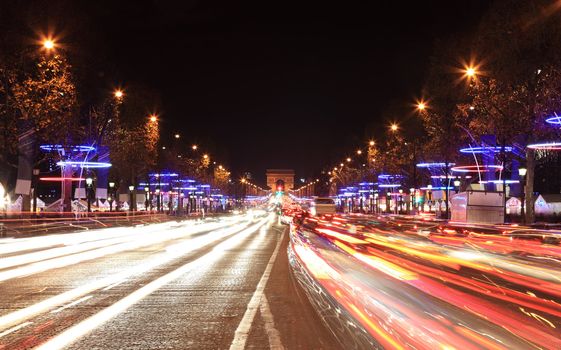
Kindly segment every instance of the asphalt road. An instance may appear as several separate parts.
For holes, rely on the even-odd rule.
[[[204,223],[165,223],[132,228],[121,228],[15,240],[0,240],[0,349],[61,349],[319,349],[338,349],[336,341],[322,325],[303,292],[290,274],[287,258],[288,231],[271,217],[247,218],[242,216]]]

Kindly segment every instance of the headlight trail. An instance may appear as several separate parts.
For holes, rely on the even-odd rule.
[[[123,312],[144,298],[160,288],[199,266],[203,266],[213,260],[221,256],[224,251],[239,244],[242,239],[257,230],[269,221],[267,217],[236,235],[217,245],[212,251],[200,258],[185,264],[178,268],[156,279],[94,315],[60,333],[37,348],[39,350],[47,350],[62,349]]]
[[[414,222],[398,219],[381,219],[350,215],[346,220],[307,220],[300,226],[291,228],[291,248],[296,259],[329,296],[351,315],[350,323],[358,322],[378,344],[386,348],[469,349],[511,349],[518,348],[561,349],[561,261],[560,236],[546,232],[522,231],[473,227],[452,227],[442,223]],[[298,279],[309,291],[310,297],[314,299],[318,286],[307,286],[306,279]]]
[[[82,245],[74,245],[62,248],[54,248],[49,250],[43,251],[5,258],[6,263],[0,259],[0,268],[4,268],[10,266],[29,263],[26,265],[0,272],[0,282],[19,277],[35,274],[49,270],[67,266],[113,254],[183,237],[208,230],[215,229],[229,225],[229,222],[222,222],[188,227],[167,225],[155,229],[149,226],[138,228],[136,233],[129,234],[125,237],[114,240],[110,239],[99,242],[92,242]],[[121,243],[117,242],[121,239]]]
[[[135,276],[141,275],[169,262],[215,242],[218,242],[228,236],[244,229],[250,223],[241,221],[241,223],[234,222],[232,226],[215,231],[210,234],[196,237],[185,242],[177,244],[166,250],[165,254],[157,258],[130,268],[124,271],[89,283],[49,298],[42,301],[0,317],[0,330],[26,320],[36,315],[65,304],[92,292],[96,290],[108,287],[125,281]]]

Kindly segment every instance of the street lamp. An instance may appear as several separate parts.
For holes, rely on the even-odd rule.
[[[133,203],[134,198],[133,197],[134,185],[131,185],[128,187],[129,191],[130,203],[129,210],[132,212],[134,209],[134,201]]]
[[[428,204],[429,208],[429,213],[431,212],[432,198],[432,186],[430,183],[427,187]]]
[[[466,77],[471,78],[475,76],[476,74],[476,70],[475,68],[470,66],[471,67],[466,67],[465,72]]]
[[[122,98],[124,94],[122,90],[118,89],[114,92],[114,94],[115,98],[120,99]]]
[[[464,74],[464,77],[468,79],[474,79],[477,77],[478,71],[478,66],[473,63],[468,64],[470,65],[465,65],[463,70]]]
[[[525,223],[525,179],[527,172],[527,168],[522,167],[518,169],[518,170],[520,178],[521,192],[521,217],[522,223]]]
[[[153,114],[149,117],[150,122],[154,123],[158,121],[158,116]]]
[[[174,135],[175,139],[179,139],[180,138],[180,134],[177,133]]]
[[[148,211],[150,200],[150,198],[149,187],[144,187],[145,195],[145,211]]]
[[[351,162],[351,158],[349,157],[347,157],[346,160],[347,162]]]
[[[415,193],[415,188],[411,188],[409,189],[410,193],[410,199],[411,205],[410,203],[411,209],[412,214],[415,214],[415,206],[416,202]]]
[[[453,183],[455,188],[455,192],[458,193],[460,189],[461,181],[459,179],[455,179]]]
[[[399,189],[399,213],[401,214],[403,210],[403,189]]]
[[[38,180],[38,176],[40,173],[40,169],[36,168],[34,168],[33,171],[33,180],[34,184],[33,189],[33,215],[35,216],[37,212],[37,194]]]
[[[386,197],[386,213],[391,213],[391,192],[387,192]]]
[[[43,48],[49,51],[54,49],[55,47],[55,43],[53,39],[51,38],[45,38],[42,43]]]
[[[108,199],[110,207],[110,213],[112,210],[113,200],[115,200],[111,197],[114,196],[114,192],[115,182],[109,182],[110,194],[109,198]]]
[[[87,177],[85,181],[86,181],[87,189],[86,187],[87,206],[87,212],[91,212],[91,188],[93,183],[93,179],[91,177]]]
[[[362,150],[358,149],[360,150],[357,150],[356,154],[357,152],[357,155],[361,155],[362,154]]]
[[[196,145],[192,145],[192,150],[194,150],[194,151],[198,149],[198,146]]]
[[[156,188],[155,192],[157,196],[157,211],[160,212],[161,204],[160,192],[160,188],[158,188],[160,187]]]
[[[396,132],[397,131],[399,127],[396,123],[392,123],[390,126],[390,130],[393,132]]]

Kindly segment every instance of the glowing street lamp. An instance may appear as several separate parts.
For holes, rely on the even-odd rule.
[[[357,150],[356,154],[357,152],[357,155],[361,155],[362,154],[362,150],[358,149],[360,150]]]
[[[154,123],[158,121],[158,116],[153,114],[152,116],[151,114],[149,118],[150,122]]]
[[[464,76],[469,79],[471,79],[475,78],[478,73],[477,68],[476,66],[470,65],[465,67],[464,68]]]
[[[376,145],[375,144],[375,141],[371,140],[370,142],[369,140],[369,145],[372,146]]]
[[[197,150],[198,148],[198,146],[196,145],[192,145],[191,149],[192,147],[192,150]]]
[[[416,107],[418,111],[422,112],[422,111],[426,110],[427,106],[425,102],[424,101],[420,101],[418,102]]]
[[[459,179],[455,179],[453,183],[455,188],[455,192],[458,193],[460,189],[461,181]]]
[[[85,181],[87,186],[86,190],[87,202],[87,212],[91,212],[91,195],[93,180],[91,177],[87,177]]]
[[[351,162],[351,158],[349,157],[347,158],[346,159],[347,162]]]
[[[396,132],[398,130],[399,126],[395,123],[394,123],[390,125],[390,129],[392,132]]]
[[[145,211],[148,211],[150,202],[150,191],[149,187],[144,187],[145,195]]]
[[[180,138],[180,134],[177,133],[174,135],[175,139],[179,139]]]
[[[518,172],[520,177],[521,195],[521,219],[522,223],[525,223],[525,179],[527,172],[527,168],[521,167],[518,170]]]
[[[112,198],[115,194],[114,195],[115,182],[109,182],[109,189],[110,195],[108,199],[110,207],[110,212],[112,212],[113,200],[113,198]]]
[[[430,183],[427,187],[428,204],[429,208],[429,213],[433,211],[431,209],[432,205],[432,189],[433,187]]]
[[[203,157],[204,159],[208,159],[209,157],[209,155],[208,154],[204,154]]]
[[[134,201],[133,203],[134,198],[133,197],[134,185],[131,185],[128,187],[129,191],[130,203],[129,210],[132,212],[134,209]]]
[[[412,214],[415,214],[415,210],[416,198],[415,187],[414,189],[413,187],[409,189],[410,193],[410,202],[411,207],[410,207]]]
[[[49,51],[54,49],[55,47],[55,42],[50,38],[45,38],[42,43],[43,48]]]
[[[124,96],[124,94],[122,90],[118,89],[114,92],[114,94],[115,98],[120,99]]]

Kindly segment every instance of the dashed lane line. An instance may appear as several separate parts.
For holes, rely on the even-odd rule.
[[[241,350],[245,349],[245,345],[254,319],[257,311],[259,309],[261,301],[264,295],[265,288],[271,273],[272,268],[276,259],[282,242],[284,237],[284,231],[278,239],[277,244],[273,253],[259,282],[255,291],[249,303],[242,319],[235,332],[235,335],[230,347],[230,350]]]

